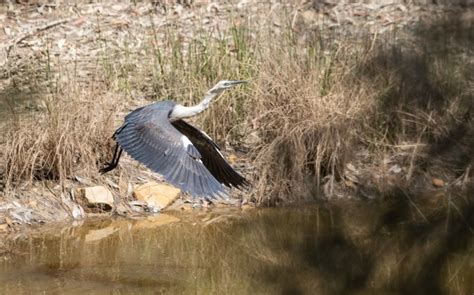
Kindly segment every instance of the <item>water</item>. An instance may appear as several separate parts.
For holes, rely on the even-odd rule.
[[[11,250],[0,252],[0,294],[222,294],[398,294],[471,294],[474,290],[474,240],[471,227],[473,218],[466,215],[474,208],[466,203],[454,203],[446,207],[425,205],[411,206],[405,202],[396,201],[382,204],[362,202],[350,202],[301,208],[260,209],[244,211],[228,210],[217,212],[193,212],[160,215],[139,220],[121,219],[89,221],[81,225],[50,228],[36,234],[18,238],[8,243]]]

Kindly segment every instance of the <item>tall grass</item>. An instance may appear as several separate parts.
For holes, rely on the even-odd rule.
[[[112,98],[108,97],[98,101],[91,101],[91,95],[101,96],[97,93],[91,92],[84,93],[78,89],[68,89],[69,93],[52,95],[45,103],[46,108],[43,114],[33,114],[29,117],[10,124],[5,135],[9,140],[3,145],[2,164],[6,165],[4,180],[7,187],[12,187],[19,182],[47,179],[59,181],[69,178],[76,172],[81,170],[88,175],[94,171],[99,163],[105,160],[110,143],[108,141],[113,124],[113,116],[115,110],[112,106]]]
[[[7,191],[12,192],[17,186],[37,180],[51,180],[62,183],[66,179],[70,178],[80,171],[85,176],[91,176],[95,174],[97,165],[105,160],[110,153],[110,143],[109,139],[114,126],[115,115],[122,102],[110,93],[106,93],[104,86],[91,81],[88,85],[84,85],[74,80],[74,76],[70,77],[68,71],[54,72],[49,62],[43,63],[39,62],[26,71],[12,73],[9,88],[17,88],[16,84],[21,84],[20,94],[25,91],[25,86],[34,98],[27,102],[35,107],[29,111],[22,111],[26,106],[12,106],[11,111],[15,116],[6,116],[1,123],[3,132],[2,147],[0,154],[1,178]],[[42,74],[31,81],[28,80],[37,72]],[[27,77],[26,83],[22,78]],[[16,109],[20,109],[18,115]]]
[[[357,85],[353,78],[353,67],[356,63],[356,52],[342,45],[336,45],[328,49],[322,48],[316,43],[309,43],[305,47],[289,50],[290,44],[269,48],[263,63],[259,78],[259,85],[263,86],[256,90],[254,121],[261,134],[261,145],[256,152],[258,162],[263,171],[258,183],[258,191],[259,201],[266,203],[295,201],[305,197],[317,195],[324,183],[332,185],[335,180],[340,180],[343,173],[344,167],[353,145],[357,142],[357,130],[373,108],[374,94],[366,89]]]
[[[146,103],[136,97],[144,97],[149,100],[173,99],[185,104],[195,104],[211,85],[221,79],[246,79],[250,81],[248,86],[233,90],[219,98],[206,113],[196,119],[198,124],[220,143],[246,147],[250,150],[247,160],[256,167],[253,196],[258,203],[267,205],[312,199],[322,194],[329,196],[333,194],[334,186],[344,179],[346,163],[355,159],[355,151],[362,148],[368,152],[363,160],[367,166],[376,167],[379,160],[398,153],[400,145],[416,146],[435,142],[450,132],[470,108],[462,63],[452,63],[456,58],[438,54],[417,47],[412,52],[396,42],[388,46],[385,40],[368,40],[362,45],[345,38],[329,40],[319,35],[311,40],[302,41],[288,26],[279,34],[256,31],[250,26],[233,26],[220,37],[204,32],[196,31],[192,39],[183,40],[177,32],[168,28],[160,40],[154,27],[152,37],[144,41],[145,56],[129,52],[104,51],[101,61],[100,79],[106,83],[82,89],[71,79],[47,95],[45,111],[33,114],[14,124],[10,124],[6,136],[11,139],[3,147],[1,157],[5,181],[11,188],[16,181],[50,178],[60,180],[70,177],[78,169],[87,169],[92,175],[110,152],[108,139],[116,126],[117,112],[127,110],[127,106]],[[414,148],[403,160],[412,174],[418,169],[420,155],[427,151]]]

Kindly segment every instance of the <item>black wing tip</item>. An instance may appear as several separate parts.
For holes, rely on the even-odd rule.
[[[246,178],[234,171],[237,174],[233,176],[233,179],[231,179],[225,183],[224,184],[226,187],[231,188],[236,188],[240,190],[242,190],[249,189],[251,186],[251,182],[246,179]]]
[[[241,189],[249,189],[251,186],[251,182],[244,178],[243,179],[241,183],[238,187],[239,189],[243,188]]]

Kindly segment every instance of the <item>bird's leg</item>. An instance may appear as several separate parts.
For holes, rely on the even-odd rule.
[[[104,174],[116,168],[120,159],[123,149],[119,147],[119,146],[118,142],[115,147],[113,158],[111,162],[107,164],[107,165],[99,170],[100,172],[100,173]]]

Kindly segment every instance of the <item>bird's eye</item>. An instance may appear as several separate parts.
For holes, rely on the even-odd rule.
[[[229,86],[230,84],[226,82],[227,83],[222,84],[225,86]]]

